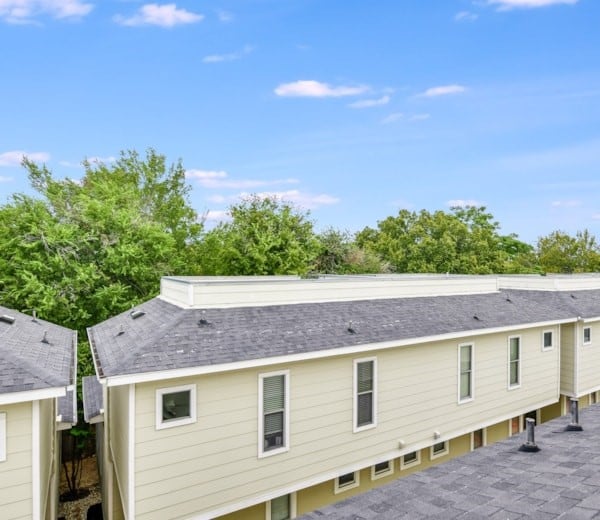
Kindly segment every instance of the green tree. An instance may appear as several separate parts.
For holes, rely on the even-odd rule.
[[[595,237],[587,230],[577,232],[574,237],[563,231],[555,231],[546,236],[539,238],[537,244],[537,253],[540,266],[544,272],[555,273],[596,272],[600,270],[600,248]]]
[[[255,275],[304,274],[311,270],[314,261],[318,253],[319,247],[308,212],[303,212],[287,202],[268,197],[251,196],[230,207],[231,221],[222,223],[205,234],[199,250],[203,275]]]

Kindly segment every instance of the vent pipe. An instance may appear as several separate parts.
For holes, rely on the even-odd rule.
[[[579,423],[579,419],[578,398],[570,398],[571,404],[570,409],[571,407],[571,421],[569,425],[568,424],[564,431],[583,431],[582,427]]]
[[[519,449],[519,451],[528,452],[535,452],[540,451],[540,448],[536,445],[535,440],[535,420],[532,418],[526,418],[526,426],[527,440]]]

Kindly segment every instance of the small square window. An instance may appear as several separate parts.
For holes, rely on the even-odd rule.
[[[553,342],[553,331],[544,331],[543,334],[543,350],[550,350],[554,347]]]
[[[186,385],[177,387],[156,389],[156,429],[161,429],[190,424],[196,422],[196,385]]]
[[[583,330],[583,343],[584,345],[589,344],[591,344],[592,341],[591,336],[591,327],[584,327]]]
[[[420,464],[420,451],[413,451],[402,456],[401,461],[401,469],[405,469],[410,467],[415,466]]]
[[[334,493],[336,494],[359,486],[360,483],[359,478],[359,471],[343,474],[336,478],[335,482],[335,486]]]
[[[448,441],[445,441],[434,444],[431,448],[430,458],[433,460],[434,459],[445,455],[449,453],[449,450]]]
[[[371,479],[374,480],[393,474],[394,470],[393,465],[393,461],[386,461],[374,465],[371,469]]]

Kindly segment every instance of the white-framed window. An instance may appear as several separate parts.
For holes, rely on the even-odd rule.
[[[547,330],[542,332],[542,350],[546,351],[548,350],[552,350],[554,347],[554,331],[551,330]]]
[[[588,326],[583,328],[583,343],[584,345],[588,345],[592,343],[592,334],[591,327]]]
[[[482,447],[487,444],[487,440],[486,429],[482,428],[471,432],[471,451]]]
[[[458,399],[459,403],[471,401],[474,397],[473,378],[474,344],[463,344],[458,346],[458,370],[459,374],[458,395]]]
[[[442,441],[431,446],[430,451],[430,459],[432,460],[443,456],[449,453],[449,441]]]
[[[354,392],[353,421],[354,426],[353,431],[357,432],[376,427],[377,423],[377,361],[375,357],[354,360],[354,381],[353,388]]]
[[[289,447],[289,370],[259,374],[258,395],[259,420],[258,429],[259,433],[258,444],[258,453],[259,457],[269,456],[288,451]]]
[[[155,422],[157,430],[180,426],[196,422],[196,384],[190,384],[181,386],[162,388],[156,390],[155,403]]]
[[[508,388],[510,389],[519,387],[521,383],[521,340],[520,336],[513,336],[508,338]]]
[[[390,475],[394,473],[394,467],[393,460],[390,460],[382,462],[376,464],[371,467],[371,480],[376,480],[383,477]]]
[[[403,470],[415,466],[419,465],[421,462],[420,450],[408,453],[404,455],[400,458],[400,469]]]
[[[295,519],[297,514],[296,507],[296,493],[292,493],[278,497],[267,502],[266,507],[266,520],[290,520]]]
[[[0,462],[5,461],[7,456],[6,453],[6,412],[0,412]]]
[[[360,471],[355,471],[349,473],[343,474],[339,476],[335,479],[334,494],[336,494],[358,487],[360,484]]]

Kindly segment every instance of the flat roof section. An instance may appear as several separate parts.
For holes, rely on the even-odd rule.
[[[527,440],[525,432],[400,479],[391,483],[299,517],[303,520],[365,520],[370,519],[385,520],[437,518],[442,519],[465,519],[568,518],[577,519],[598,518],[600,514],[600,405],[594,405],[581,411],[580,420],[584,430],[580,432],[566,432],[565,428],[570,421],[570,416],[561,417],[535,427],[535,439],[540,451],[533,454],[517,450]]]

